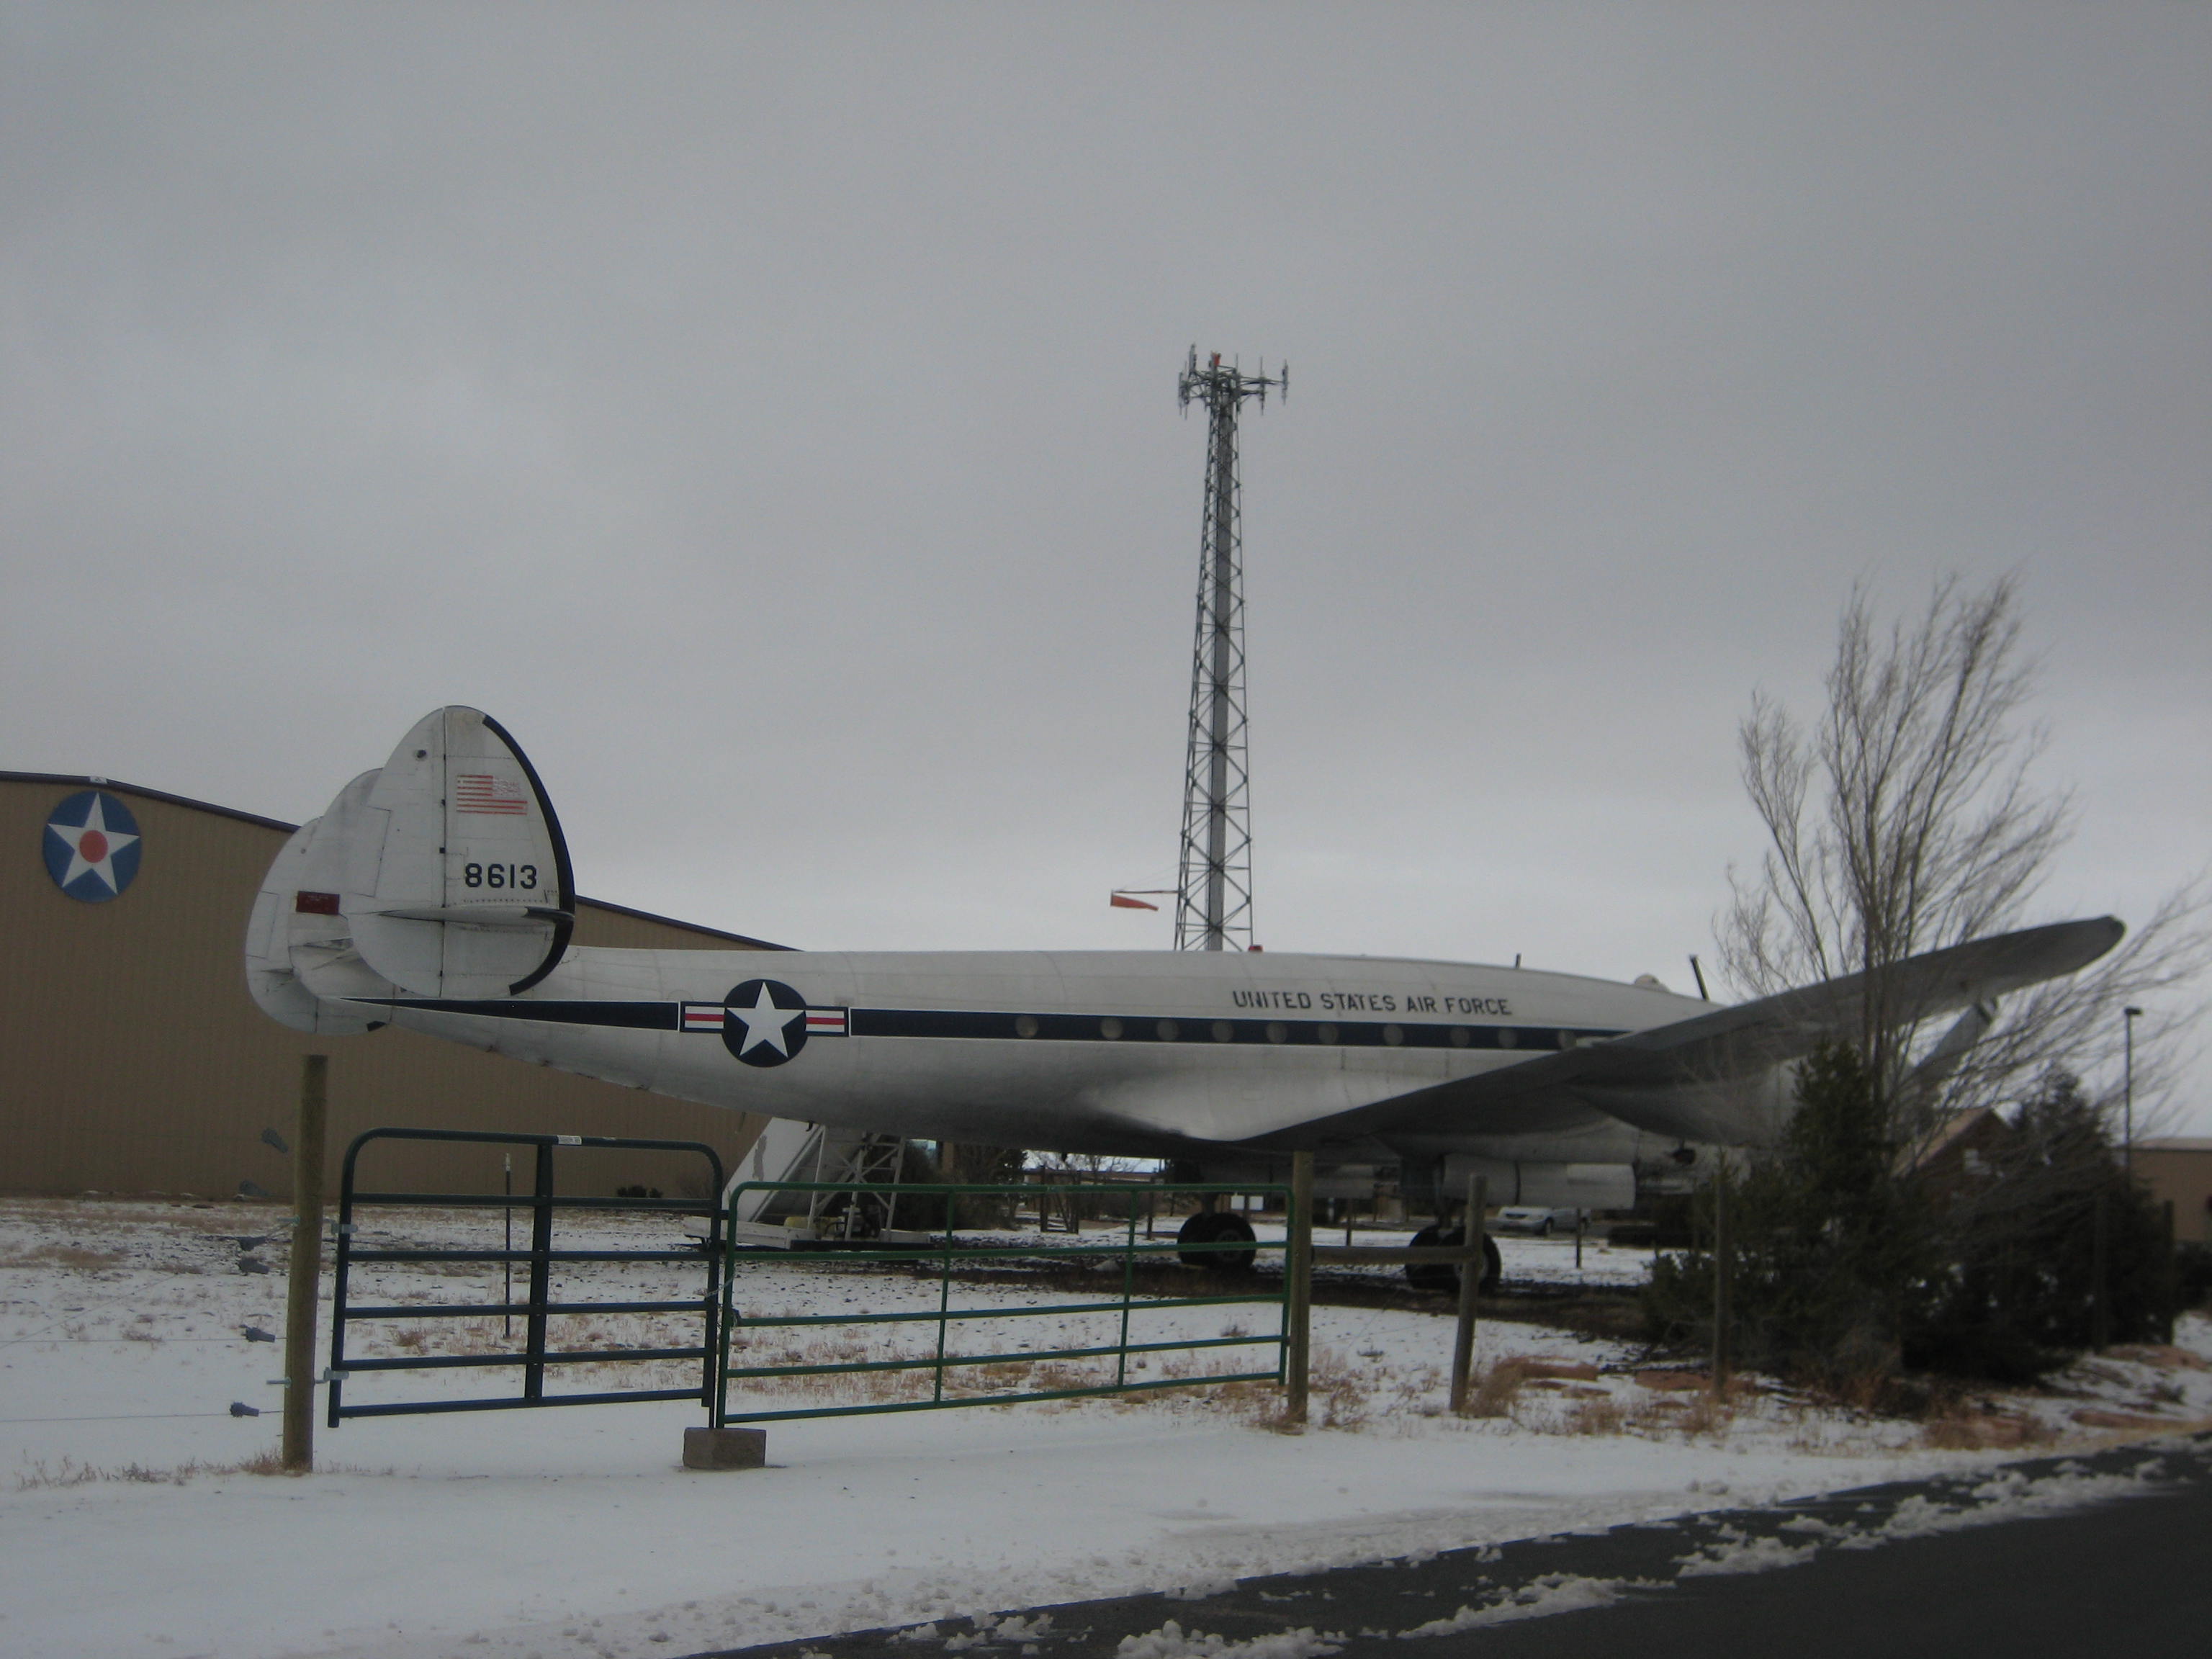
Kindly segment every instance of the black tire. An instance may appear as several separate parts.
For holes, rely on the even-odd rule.
[[[1211,1245],[1231,1243],[1253,1243],[1256,1236],[1243,1217],[1231,1211],[1201,1212],[1188,1218],[1177,1232],[1178,1246]],[[1182,1249],[1179,1258],[1185,1265],[1224,1272],[1250,1271],[1257,1257],[1255,1250]]]
[[[1409,1285],[1415,1290],[1456,1296],[1460,1288],[1460,1268],[1446,1263],[1407,1264],[1405,1271]],[[1486,1232],[1483,1240],[1485,1270],[1477,1293],[1494,1296],[1502,1283],[1502,1257],[1495,1238]],[[1464,1233],[1458,1224],[1445,1227],[1430,1226],[1419,1231],[1408,1243],[1414,1248],[1444,1247],[1463,1243]]]
[[[1547,1238],[1552,1235],[1553,1230],[1553,1222],[1547,1218],[1540,1225],[1539,1229],[1539,1236]]]

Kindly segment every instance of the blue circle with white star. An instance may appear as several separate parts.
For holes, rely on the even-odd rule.
[[[42,832],[42,854],[51,878],[64,894],[80,902],[97,903],[114,899],[131,885],[141,865],[142,839],[134,817],[120,798],[102,790],[87,790],[67,797],[51,813]]]
[[[722,1041],[739,1061],[753,1066],[778,1066],[795,1057],[806,1043],[805,1000],[797,990],[780,981],[752,978],[736,986],[726,997]]]

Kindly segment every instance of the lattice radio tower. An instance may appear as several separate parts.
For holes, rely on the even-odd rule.
[[[1176,950],[1249,950],[1253,939],[1237,427],[1240,409],[1248,399],[1263,404],[1271,388],[1287,397],[1287,365],[1274,377],[1245,374],[1214,353],[1202,368],[1194,346],[1178,385],[1182,406],[1200,401],[1209,415],[1206,477],[1197,601],[1180,880],[1176,915]]]

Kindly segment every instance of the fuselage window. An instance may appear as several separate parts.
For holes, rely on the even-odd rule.
[[[1395,1024],[1387,1024],[1383,1026],[1382,1034],[1384,1043],[1389,1046],[1398,1046],[1403,1042],[1405,1034],[1401,1027]]]
[[[1017,1035],[1024,1038],[1036,1036],[1039,1030],[1038,1021],[1034,1016],[1024,1014],[1017,1017],[1014,1023]]]
[[[1123,1023],[1118,1018],[1106,1017],[1100,1021],[1100,1030],[1102,1036],[1107,1039],[1118,1039],[1122,1036],[1124,1029]]]
[[[1269,1022],[1266,1027],[1266,1035],[1268,1042],[1272,1043],[1283,1043],[1287,1040],[1288,1033],[1287,1026],[1280,1022]]]
[[[1470,1046],[1473,1037],[1471,1030],[1464,1026],[1453,1026],[1449,1032],[1449,1041],[1454,1047],[1465,1048]]]
[[[1169,1042],[1176,1041],[1180,1036],[1180,1027],[1177,1022],[1172,1019],[1161,1019],[1157,1023],[1156,1030],[1159,1040]]]

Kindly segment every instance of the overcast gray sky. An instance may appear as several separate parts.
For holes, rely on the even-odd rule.
[[[0,11],[0,766],[97,774],[302,820],[438,703],[483,706],[528,747],[563,815],[583,891],[805,946],[1165,946],[1167,919],[1105,908],[1109,887],[1173,884],[1205,430],[1173,398],[1187,348],[1292,364],[1293,396],[1245,428],[1256,918],[1268,946],[1506,961],[1681,983],[1757,829],[1736,785],[1734,726],[1760,686],[1811,710],[1850,584],[1909,610],[1939,575],[2021,573],[2053,738],[2044,775],[2081,789],[2081,824],[2039,913],[2139,915],[2208,860],[2212,777],[2212,9],[2193,4],[1792,5],[1356,6],[7,6]]]

